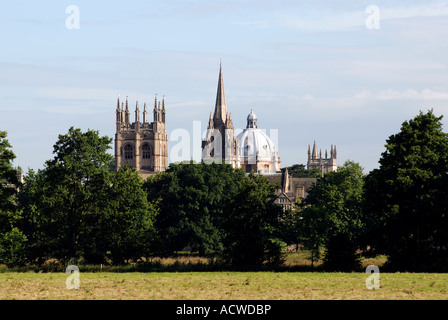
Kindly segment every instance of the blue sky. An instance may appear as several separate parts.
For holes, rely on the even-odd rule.
[[[278,130],[278,148],[283,166],[307,162],[307,146],[315,140],[323,152],[333,144],[338,147],[338,164],[350,159],[359,162],[367,172],[377,167],[386,139],[399,131],[402,123],[423,111],[433,108],[436,115],[444,115],[444,130],[448,131],[448,1],[317,1],[209,1],[174,0],[152,1],[18,1],[3,3],[0,7],[0,130],[6,130],[17,159],[14,163],[26,170],[43,168],[44,162],[52,157],[53,146],[59,134],[66,133],[71,126],[97,130],[103,135],[114,137],[116,98],[128,96],[132,112],[137,99],[152,106],[155,95],[165,95],[167,110],[167,128],[169,136],[178,128],[191,132],[191,146],[200,146],[200,137],[193,137],[193,121],[201,121],[203,131],[214,106],[220,59],[222,58],[227,107],[232,114],[235,127],[243,129],[252,107],[257,115],[260,128]],[[76,5],[80,11],[80,30],[66,29],[66,7]],[[365,22],[370,16],[365,10],[370,4],[378,7],[380,15],[380,29],[367,29]],[[168,143],[170,149],[178,143],[176,139]]]

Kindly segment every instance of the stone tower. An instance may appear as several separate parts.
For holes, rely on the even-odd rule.
[[[207,129],[206,137],[202,142],[202,159],[206,162],[213,161],[219,163],[225,162],[232,165],[235,169],[239,167],[237,138],[234,133],[234,128],[231,114],[228,113],[225,99],[224,84],[222,70],[222,63],[220,63],[220,67],[215,107],[213,115],[210,112],[210,116]]]
[[[158,101],[156,95],[153,111],[153,122],[149,124],[147,106],[145,102],[144,107],[142,120],[140,120],[140,111],[138,101],[136,102],[135,115],[135,122],[130,123],[130,114],[129,110],[128,99],[120,104],[120,97],[117,101],[116,116],[115,155],[115,165],[117,172],[120,167],[126,166],[135,168],[145,180],[150,175],[159,172],[165,171],[168,166],[168,139],[166,129],[166,118],[165,99]]]
[[[309,145],[308,148],[308,154],[307,169],[314,169],[316,168],[322,171],[322,174],[328,172],[337,171],[337,155],[336,146],[331,145],[330,156],[329,158],[328,155],[327,150],[325,150],[325,158],[322,157],[322,151],[320,150],[318,155],[316,143],[314,140],[314,143],[312,153]]]

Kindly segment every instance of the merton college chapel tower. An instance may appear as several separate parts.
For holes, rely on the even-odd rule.
[[[131,123],[128,101],[120,103],[120,98],[118,98],[116,112],[115,156],[115,166],[117,171],[124,166],[132,167],[136,169],[145,180],[149,175],[166,170],[168,166],[168,139],[166,129],[166,117],[165,100],[158,101],[156,96],[153,111],[153,123],[148,121],[147,106],[145,102],[141,120],[138,102],[136,102],[135,115],[135,121]]]

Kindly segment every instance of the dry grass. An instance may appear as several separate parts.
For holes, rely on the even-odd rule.
[[[63,273],[0,273],[0,299],[41,300],[76,300],[80,299],[131,300],[137,299],[162,300],[170,299],[179,300],[215,299],[224,300],[233,299],[238,300],[255,299],[291,300],[314,299],[320,300],[337,299],[389,299],[393,300],[412,299],[448,299],[448,274],[421,274],[397,273],[380,275],[380,289],[368,290],[365,285],[366,273],[319,273],[227,272],[165,273],[84,273],[80,270],[80,289],[68,290],[64,284],[68,275]]]
[[[133,269],[111,269],[124,272],[97,272],[101,269],[90,266],[80,266],[80,290],[67,290],[65,283],[68,275],[63,272],[42,273],[38,272],[0,272],[0,299],[39,300],[161,300],[262,300],[266,299],[277,300],[329,300],[334,299],[367,300],[378,299],[399,300],[448,299],[448,274],[380,273],[380,290],[367,290],[365,282],[368,275],[364,273],[285,272],[187,272],[191,270],[204,270],[193,267],[207,265],[207,259],[189,255],[185,255],[174,258],[154,258],[150,262],[163,268],[156,270],[181,270],[186,272],[126,272]],[[300,251],[288,254],[285,264],[291,271],[296,267],[303,267],[310,270],[309,252]],[[361,260],[363,267],[374,264],[380,267],[388,260],[383,255],[374,258]]]

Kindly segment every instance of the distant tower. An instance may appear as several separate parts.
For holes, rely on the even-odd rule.
[[[224,160],[226,163],[230,164],[235,168],[239,167],[237,151],[238,152],[237,140],[234,133],[234,128],[231,114],[228,113],[225,99],[224,84],[222,70],[222,63],[220,63],[220,67],[215,107],[213,115],[210,113],[206,136],[206,137],[202,142],[202,159],[205,161],[214,161],[220,163]]]
[[[135,115],[135,122],[130,123],[130,115],[128,101],[127,97],[125,105],[121,101],[119,96],[117,101],[116,116],[115,155],[115,166],[117,171],[124,166],[133,167],[145,178],[152,174],[166,170],[168,166],[168,141],[166,129],[166,119],[165,100],[157,101],[156,95],[153,113],[154,117],[154,121],[149,124],[146,102],[144,106],[142,122],[140,119],[140,111],[138,101],[136,102]]]
[[[325,150],[325,157],[322,157],[322,152],[320,151],[318,156],[317,146],[315,140],[314,143],[312,151],[309,145],[308,147],[308,156],[307,169],[314,169],[316,168],[322,171],[322,173],[337,171],[337,155],[336,146],[331,145],[330,156],[329,158],[328,155],[327,150]]]

